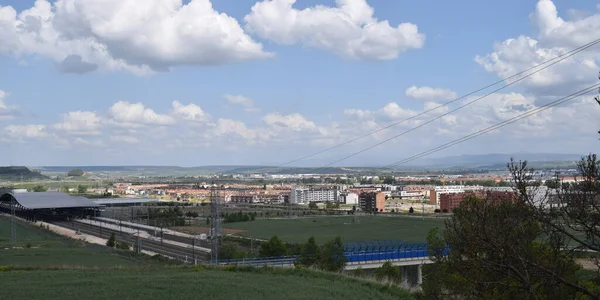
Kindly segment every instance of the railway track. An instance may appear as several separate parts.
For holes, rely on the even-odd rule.
[[[142,250],[146,250],[152,252],[175,259],[190,263],[194,263],[194,256],[198,262],[205,262],[210,260],[210,254],[205,252],[182,247],[158,241],[148,240],[150,239],[142,238],[141,246]],[[118,241],[126,242],[132,245],[137,244],[138,237],[130,234],[94,225],[79,222],[61,221],[50,221],[48,223],[70,229],[101,238],[108,239],[112,233],[114,233]]]
[[[160,230],[156,230],[156,235],[154,231],[144,228],[139,228],[140,232],[141,231],[145,231],[154,236],[160,238],[162,234],[162,237],[162,238],[168,240],[186,244],[191,246],[195,243],[196,246],[211,249],[211,245],[208,241],[196,239],[194,242],[192,238],[183,237],[162,232]],[[110,221],[102,220],[102,222],[105,222],[120,226],[124,228],[139,229],[135,225],[131,225],[123,223],[119,224],[118,220]]]

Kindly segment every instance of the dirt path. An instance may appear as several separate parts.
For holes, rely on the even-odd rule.
[[[587,258],[580,258],[575,260],[577,263],[581,265],[583,269],[588,270],[596,271],[598,270],[598,266],[594,263],[593,259]]]

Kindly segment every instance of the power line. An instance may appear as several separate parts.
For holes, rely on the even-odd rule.
[[[520,120],[566,102],[595,90],[600,87],[600,84],[596,84],[589,87],[569,95],[561,98],[539,107],[494,125],[488,127],[439,146],[404,159],[385,166],[382,168],[389,168],[412,161],[447,148],[474,138],[481,135],[513,123]]]
[[[319,170],[333,165],[337,163],[365,152],[388,142],[431,123],[463,108],[481,100],[497,92],[526,79],[531,76],[540,72],[572,56],[590,47],[600,43],[600,39],[598,39],[593,42],[589,43],[584,46],[577,48],[580,49],[566,56],[563,56],[549,64],[524,76],[513,81],[484,95],[466,103],[460,106],[423,123],[409,129],[401,133],[384,140],[368,147],[353,153],[335,161],[316,169]],[[406,120],[416,117],[414,116]],[[443,106],[446,104],[438,106],[439,107]],[[422,113],[418,115],[424,114]]]
[[[276,167],[281,167],[309,158],[329,151],[351,143],[372,135],[387,129],[411,120],[445,106],[480,92],[505,81],[512,79],[551,62],[551,66],[570,57],[595,45],[600,43],[600,39],[596,39],[584,45],[559,55],[527,69],[510,76],[506,77],[484,87],[449,101],[410,117],[400,121],[393,123],[381,128],[362,135],[356,138],[351,139],[341,143],[305,156],[295,159],[279,165]],[[505,85],[503,89],[515,83]],[[536,73],[534,73],[526,76],[526,78]],[[544,70],[544,69],[538,70],[537,72]],[[331,165],[323,166],[324,168]],[[559,61],[553,62],[558,59]]]

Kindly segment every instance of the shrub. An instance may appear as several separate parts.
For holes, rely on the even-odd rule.
[[[111,235],[110,237],[107,241],[106,245],[110,247],[115,247],[116,245],[116,237],[115,233],[111,233]]]

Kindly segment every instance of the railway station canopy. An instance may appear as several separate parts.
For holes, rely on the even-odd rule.
[[[0,202],[4,205],[10,205],[13,196],[17,206],[23,209],[33,210],[36,209],[50,209],[73,208],[85,208],[100,207],[100,205],[85,197],[76,197],[60,192],[38,192],[16,193],[12,194],[6,191],[0,191]]]

